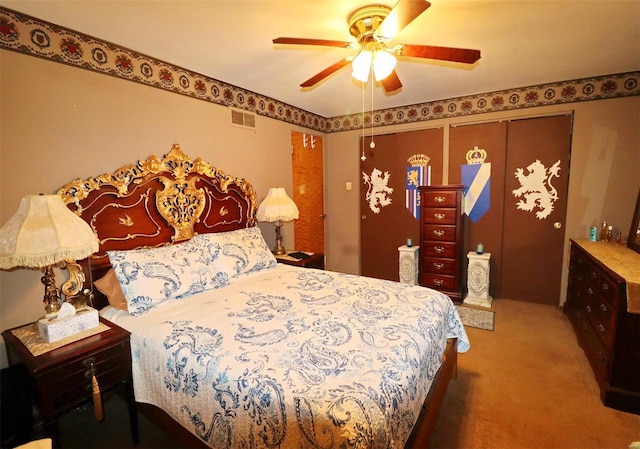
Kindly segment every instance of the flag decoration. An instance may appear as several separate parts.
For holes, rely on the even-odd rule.
[[[415,154],[406,160],[412,165],[406,168],[406,207],[418,221],[420,218],[420,201],[418,187],[431,184],[431,168],[429,165],[430,158],[424,154]]]
[[[463,193],[463,213],[469,216],[473,223],[478,221],[490,208],[490,189],[491,163],[485,163],[487,156],[486,150],[475,147],[467,152],[466,157],[468,164],[461,166],[461,176],[462,182],[465,186]]]

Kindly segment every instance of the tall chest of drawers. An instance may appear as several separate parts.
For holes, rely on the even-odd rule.
[[[571,247],[567,299],[564,309],[574,328],[580,345],[583,349],[589,361],[600,389],[602,402],[607,406],[632,413],[640,414],[640,314],[628,312],[625,279],[604,264],[602,260],[595,256],[593,249],[625,252],[630,250],[622,246],[604,242],[585,242],[578,240],[571,240]],[[634,260],[634,252],[631,256],[631,264]],[[640,270],[640,255],[637,261]],[[608,245],[598,248],[594,245]]]
[[[429,287],[444,292],[455,301],[462,301],[462,259],[463,255],[462,228],[462,199],[463,185],[444,185],[442,186],[429,186],[419,187],[420,195],[421,218],[420,229],[419,285]]]

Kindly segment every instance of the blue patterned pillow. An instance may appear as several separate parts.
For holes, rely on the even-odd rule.
[[[179,300],[197,293],[226,285],[228,283],[226,278],[217,276],[208,266],[199,247],[190,242],[156,248],[121,251],[108,251],[107,253],[127,302],[127,310],[134,316],[140,315],[168,301]]]
[[[206,262],[216,274],[217,277],[230,280],[241,275],[277,266],[277,261],[267,245],[258,226],[232,231],[219,233],[201,234],[194,237],[190,242],[200,247]]]

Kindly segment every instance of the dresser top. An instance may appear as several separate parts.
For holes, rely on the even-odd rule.
[[[572,239],[572,241],[578,245],[612,271],[625,280],[627,287],[627,295],[628,311],[632,313],[640,313],[640,255],[623,244],[619,244],[607,242],[593,242],[587,239]]]

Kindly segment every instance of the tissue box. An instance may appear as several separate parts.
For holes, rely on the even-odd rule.
[[[97,310],[89,307],[86,307],[77,311],[75,315],[68,316],[63,318],[57,318],[52,320],[42,319],[38,321],[38,326],[41,337],[46,341],[50,343],[74,335],[78,333],[99,326],[99,315]]]

